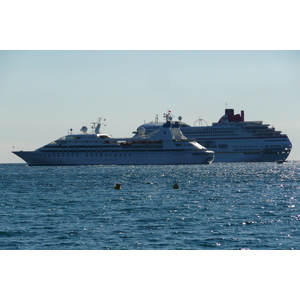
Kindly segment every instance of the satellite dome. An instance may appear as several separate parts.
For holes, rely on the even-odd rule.
[[[140,135],[144,135],[146,131],[147,130],[143,127],[139,127],[137,130],[138,134]]]
[[[86,133],[88,129],[86,126],[84,126],[79,130],[82,131],[84,133]]]

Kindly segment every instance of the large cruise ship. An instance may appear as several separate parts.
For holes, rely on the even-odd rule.
[[[212,162],[214,158],[214,152],[205,148],[193,140],[187,139],[182,133],[178,122],[172,124],[168,121],[157,128],[157,130],[145,135],[145,129],[139,128],[137,137],[131,138],[113,138],[109,135],[100,133],[101,119],[96,123],[92,123],[92,132],[88,134],[86,125],[81,128],[82,133],[78,134],[70,134],[52,142],[34,151],[13,151],[13,153],[20,157],[30,166],[45,165],[150,165],[175,164],[208,164]]]
[[[178,118],[182,133],[189,139],[194,138],[198,143],[215,152],[215,157],[214,162],[276,162],[274,161],[282,162],[286,160],[291,150],[292,145],[286,134],[282,134],[281,131],[277,131],[268,124],[265,124],[261,121],[245,121],[244,111],[241,111],[241,114],[234,114],[234,109],[225,109],[225,113],[218,122],[214,123],[210,126],[201,124],[198,126],[191,126],[181,121],[181,117]],[[134,133],[136,137],[141,127],[145,129],[146,134],[154,131],[163,124],[159,122],[157,116],[155,121],[141,125]],[[173,117],[170,111],[163,116],[173,123],[172,118]]]

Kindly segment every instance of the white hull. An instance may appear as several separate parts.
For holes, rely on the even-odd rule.
[[[147,165],[190,164],[208,164],[212,162],[214,157],[213,153],[202,152],[198,153],[177,153],[173,151],[167,151],[164,153],[135,153],[103,154],[88,154],[84,153],[74,154],[44,154],[33,151],[19,151],[21,152],[13,152],[24,160],[29,166],[62,165]]]
[[[279,160],[281,160],[285,161],[290,153],[280,153],[282,154],[274,153],[276,154],[268,153],[246,153],[248,152],[242,153],[241,153],[219,152],[215,152],[215,155],[214,162],[275,162]]]
[[[214,139],[201,139],[197,138],[196,141],[201,144],[206,146],[207,149],[215,152],[214,162],[275,162],[279,160],[286,160],[290,154],[291,148],[291,144],[288,138],[284,136],[278,136],[274,142],[270,137],[269,139],[255,138],[248,138]],[[216,147],[211,148],[206,145],[213,143]],[[228,147],[225,149],[220,149],[222,145],[226,145]]]

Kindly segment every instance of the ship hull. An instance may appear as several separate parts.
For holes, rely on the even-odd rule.
[[[116,154],[87,154],[83,153],[73,154],[45,154],[35,151],[15,151],[13,153],[22,159],[30,166],[50,166],[73,165],[164,165],[195,164],[210,164],[214,158],[214,154],[205,152],[183,153],[177,153],[174,151],[167,151],[164,153],[128,153],[124,154],[120,153]]]
[[[210,139],[196,138],[196,140],[199,144],[204,145],[207,149],[215,152],[214,162],[275,162],[281,160],[286,161],[291,151],[292,145],[290,141],[287,136],[283,136],[273,139],[267,137],[257,138],[244,138]],[[209,147],[210,145],[214,145],[214,148]]]
[[[290,153],[246,153],[248,152],[242,153],[241,153],[219,152],[215,152],[215,154],[214,163],[219,162],[273,162],[280,161],[280,160],[284,161],[288,158],[289,154]]]

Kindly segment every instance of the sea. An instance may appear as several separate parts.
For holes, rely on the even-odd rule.
[[[214,163],[210,165],[121,166],[58,166],[30,167],[25,164],[0,164],[0,250],[7,250],[300,250],[300,161],[289,161],[282,164],[272,163]]]

